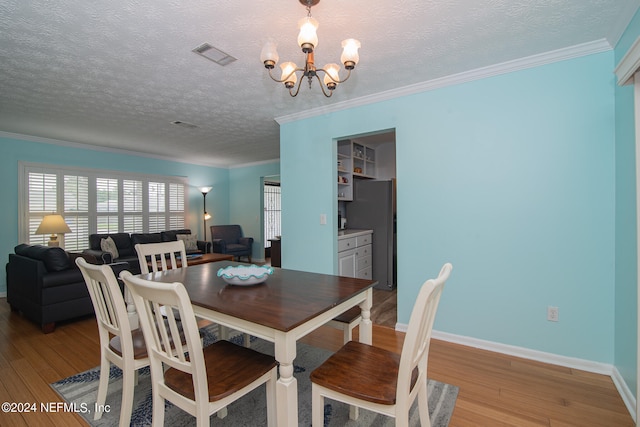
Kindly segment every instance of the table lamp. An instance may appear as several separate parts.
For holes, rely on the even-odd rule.
[[[51,234],[48,246],[59,246],[59,242],[57,234],[71,233],[72,231],[66,223],[64,219],[61,215],[54,214],[52,215],[46,215],[35,232],[35,234]]]

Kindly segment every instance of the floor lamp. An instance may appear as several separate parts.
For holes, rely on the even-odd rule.
[[[206,234],[207,234],[206,227],[206,221],[210,219],[211,219],[211,215],[207,213],[206,206],[206,195],[211,191],[212,187],[201,187],[200,190],[202,192],[203,196],[203,223],[204,239],[205,243],[207,241]]]

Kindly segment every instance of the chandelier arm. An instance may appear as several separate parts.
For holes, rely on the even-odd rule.
[[[289,79],[292,75],[298,71],[303,71],[304,73],[304,69],[300,68],[296,68],[288,75],[283,79],[279,79],[275,78],[272,74],[272,69],[268,69],[269,76],[270,76],[272,80],[279,83],[283,83]]]
[[[301,78],[305,76],[301,76],[301,77],[298,81],[297,87],[295,93],[293,93],[291,89],[289,89],[289,93],[291,97],[295,97],[298,95],[301,85],[302,81],[305,79]]]
[[[329,93],[326,92],[323,83],[318,75],[316,74],[315,76],[318,81],[320,87],[324,95],[324,96],[328,98],[332,96],[333,92],[332,90],[329,90]]]
[[[348,72],[347,76],[344,79],[340,80],[336,80],[325,70],[321,68],[316,70],[317,71],[321,71],[326,75],[334,82],[338,84],[346,81],[349,79],[351,72],[351,70],[347,70]]]

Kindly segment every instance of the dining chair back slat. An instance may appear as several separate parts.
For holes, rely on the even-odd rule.
[[[179,258],[182,267],[187,267],[187,262],[186,251],[183,240],[172,241],[159,243],[136,244],[135,249],[138,255],[138,259],[142,275],[152,272],[164,271],[177,268],[177,261]]]

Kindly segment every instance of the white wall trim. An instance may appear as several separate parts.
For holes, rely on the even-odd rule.
[[[5,298],[7,297],[7,293],[5,292],[0,292],[0,298]]]
[[[191,165],[195,165],[225,169],[229,169],[229,167],[224,165],[209,164],[205,162],[189,161],[181,160],[174,157],[158,155],[131,150],[122,149],[111,147],[99,146],[85,143],[81,143],[37,136],[0,131],[0,138],[16,139],[25,141],[56,145],[65,147],[82,149],[126,155],[131,155],[146,158],[176,162]]]
[[[357,107],[423,92],[464,83],[553,63],[560,61],[608,51],[612,49],[611,45],[604,39],[547,52],[472,70],[390,90],[321,107],[311,109],[275,118],[276,123],[282,124]]]
[[[632,417],[637,423],[636,414],[636,399],[633,393],[629,388],[617,368],[614,365],[613,370],[611,377],[621,397]]]
[[[617,84],[621,86],[631,84],[633,83],[633,76],[640,67],[640,36],[633,44],[621,60],[615,69],[615,73],[618,80]]]
[[[432,338],[489,351],[569,368],[581,370],[598,374],[610,376],[633,419],[636,421],[636,400],[632,392],[628,387],[616,367],[610,364],[595,362],[583,359],[558,355],[551,353],[474,338],[433,330]],[[408,324],[397,323],[395,329],[398,331],[407,332]]]

